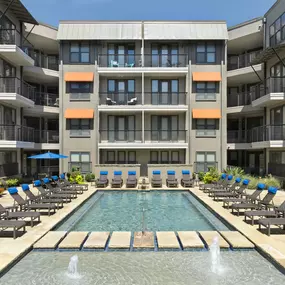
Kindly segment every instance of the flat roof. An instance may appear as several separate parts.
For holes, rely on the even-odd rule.
[[[38,25],[38,23],[35,19],[21,2],[20,0],[0,0],[0,4],[4,6],[5,8],[9,6],[10,5],[9,10],[7,10],[14,14],[19,21],[28,23],[36,25]],[[11,5],[9,4],[11,3]]]

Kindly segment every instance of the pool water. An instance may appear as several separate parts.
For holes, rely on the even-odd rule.
[[[56,230],[89,231],[188,231],[219,230],[228,230],[228,228],[213,214],[188,192],[182,191],[153,191],[149,192],[127,191],[104,191],[106,192],[97,193],[92,197],[68,219]]]
[[[256,285],[285,284],[285,276],[280,272],[269,262],[254,251],[225,251],[221,252],[221,267],[218,273],[213,273],[211,269],[211,262],[210,253],[205,251],[203,252],[110,252],[109,253],[99,252],[33,252],[29,254],[17,264],[5,275],[0,280],[0,285],[13,285],[17,284],[26,285],[105,285],[207,285]],[[79,256],[78,271],[81,276],[81,279],[71,279],[66,275],[69,260],[75,253]]]

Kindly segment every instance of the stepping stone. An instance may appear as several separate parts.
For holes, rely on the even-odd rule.
[[[228,249],[230,247],[229,245],[223,237],[216,231],[199,231],[199,233],[205,242],[208,247],[210,247],[213,242],[214,238],[217,237],[219,238],[219,242],[220,248],[224,248]]]
[[[160,232],[156,232],[158,247],[162,249],[180,249],[180,246],[176,236],[174,232],[170,231],[166,231],[162,232],[162,231]]]
[[[55,249],[61,240],[63,239],[67,232],[65,231],[50,231],[42,238],[36,243],[33,246],[34,249]]]
[[[179,237],[183,248],[204,248],[204,244],[197,233],[193,231],[179,231],[178,234]]]
[[[104,249],[105,247],[110,233],[108,232],[92,232],[86,241],[83,246],[84,249]]]
[[[128,249],[130,248],[131,232],[120,232],[117,231],[113,232],[108,246],[110,249],[114,248],[119,249]]]
[[[254,248],[255,246],[254,244],[250,242],[247,238],[237,231],[220,231],[220,233],[226,241],[230,244],[232,248]]]
[[[59,244],[58,248],[61,249],[80,249],[81,246],[86,238],[88,234],[88,232],[70,232],[63,241]]]
[[[154,236],[153,232],[147,232],[141,233],[143,232],[135,232],[134,234],[134,238],[133,247],[136,248],[154,248]]]

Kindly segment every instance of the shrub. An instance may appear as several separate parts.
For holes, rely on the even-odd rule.
[[[281,184],[279,180],[277,178],[273,177],[270,175],[266,176],[268,177],[263,178],[263,183],[265,183],[267,188],[270,186],[273,186],[278,188],[279,189],[281,188]]]
[[[212,166],[206,174],[205,174],[203,178],[203,182],[206,184],[211,183],[217,181],[218,181],[219,175],[220,175],[217,169],[213,167]]]
[[[88,182],[91,182],[94,178],[95,180],[95,174],[91,173],[87,173],[85,176],[85,180]]]
[[[16,177],[15,179],[10,179],[6,180],[7,187],[11,187],[18,186],[19,185],[19,181]]]
[[[70,182],[74,182],[78,184],[82,184],[84,182],[84,178],[80,172],[81,171],[75,171],[71,173],[69,179]]]
[[[205,172],[199,172],[198,175],[199,180],[202,181],[204,180]],[[195,178],[195,177],[194,176],[194,178]]]
[[[240,167],[229,167],[227,168],[226,168],[224,172],[228,174],[229,175],[233,175],[235,177],[243,177],[245,174],[244,170]]]

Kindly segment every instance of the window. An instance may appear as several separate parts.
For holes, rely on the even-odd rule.
[[[216,167],[216,153],[214,152],[197,152],[196,155],[196,167],[195,171],[198,172],[207,172],[210,167]]]
[[[90,153],[88,152],[71,152],[70,155],[70,160],[69,167],[71,172],[73,168],[74,169],[79,169],[82,173],[86,173],[91,172],[91,168]]]
[[[136,164],[136,152],[134,151],[129,151],[128,154],[128,163],[131,164]]]
[[[281,164],[285,164],[285,152],[283,151],[273,151],[275,152],[270,152],[269,155],[269,163]]]
[[[215,82],[196,82],[196,93],[216,93],[217,91],[217,83]]]
[[[152,87],[151,100],[151,104],[156,105],[178,105],[179,101],[179,89],[178,91],[179,85],[179,81],[177,80],[158,80],[154,79],[156,80],[152,80],[152,84],[151,89]]]
[[[116,161],[115,155],[115,151],[107,151],[107,159],[106,163],[109,164],[114,164]]]
[[[216,48],[215,44],[209,43],[198,43],[197,47],[196,48],[196,59],[197,63],[215,63],[216,61]]]
[[[92,85],[94,85],[90,82],[67,82],[68,85],[69,83],[69,89],[67,85],[67,90],[69,90],[69,93],[92,93]]]
[[[150,163],[153,164],[158,164],[159,162],[159,160],[158,151],[151,151],[150,154]]]
[[[91,124],[92,120],[88,119],[70,119],[70,136],[75,137],[90,137]]]
[[[197,119],[196,122],[196,128],[199,129],[209,129],[213,130],[216,129],[216,120],[214,119]]]
[[[180,164],[179,155],[179,151],[171,151],[171,163],[174,164]]]
[[[170,45],[164,44],[166,45],[161,45],[153,44],[151,50],[151,66],[154,67],[176,67],[182,64],[181,62],[180,64],[178,57],[179,57],[178,52],[178,45],[174,44],[175,45]]]
[[[285,40],[285,13],[284,13],[270,26],[269,31],[270,41],[269,45],[272,46],[278,45],[280,43]]]
[[[89,63],[90,61],[90,55],[89,50],[90,52],[89,43],[71,43],[70,46],[70,62],[73,63]]]

